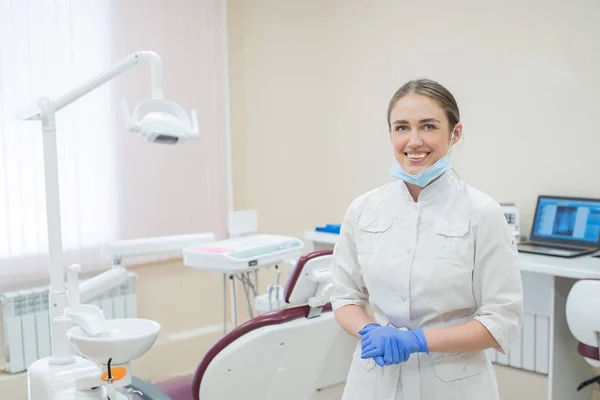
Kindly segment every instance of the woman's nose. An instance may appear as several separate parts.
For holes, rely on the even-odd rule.
[[[420,137],[418,130],[412,130],[409,135],[409,140],[408,142],[409,146],[413,147],[417,147],[422,145],[423,143],[422,139]]]

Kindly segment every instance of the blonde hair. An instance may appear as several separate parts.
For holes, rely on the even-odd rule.
[[[460,115],[457,103],[453,95],[443,86],[437,82],[427,79],[419,79],[417,80],[412,80],[406,83],[396,91],[389,103],[387,114],[388,129],[391,130],[391,112],[396,103],[401,99],[406,96],[413,93],[426,96],[434,100],[444,111],[450,126],[452,129],[460,120]]]

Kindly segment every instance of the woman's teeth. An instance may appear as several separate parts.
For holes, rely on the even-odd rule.
[[[426,155],[426,153],[421,153],[417,154],[407,154],[407,156],[409,159],[418,160],[424,158]]]

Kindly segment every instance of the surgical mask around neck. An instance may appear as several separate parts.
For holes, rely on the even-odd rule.
[[[449,150],[446,155],[438,160],[433,164],[418,173],[413,175],[406,172],[396,160],[391,170],[391,175],[394,177],[407,183],[413,184],[420,187],[424,187],[440,176],[451,168],[451,164],[449,158],[449,154],[452,147],[452,141],[454,137],[454,128],[451,135]]]

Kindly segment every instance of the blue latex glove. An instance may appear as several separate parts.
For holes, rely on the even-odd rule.
[[[372,329],[361,336],[362,344],[362,351],[361,358],[365,359],[368,358],[382,357],[385,365],[401,363],[407,361],[411,354],[418,352],[429,353],[429,351],[424,334],[422,329],[408,330],[400,330],[394,327],[386,326]]]
[[[364,327],[358,332],[361,336],[361,348],[364,347],[364,342],[362,342],[362,341],[367,333],[370,332],[375,329],[380,327],[382,326],[376,323],[370,323],[372,324],[368,324]],[[384,359],[383,361],[383,356],[375,356],[374,359],[375,361],[378,365],[383,367],[385,364]]]
[[[368,324],[364,327],[358,332],[361,336],[361,338],[367,333],[376,328],[380,327],[382,326],[376,323],[371,323],[369,324]]]

